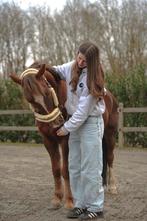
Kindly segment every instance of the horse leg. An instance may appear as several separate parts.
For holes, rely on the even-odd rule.
[[[105,132],[105,140],[107,147],[107,156],[108,172],[108,177],[107,181],[108,185],[108,192],[110,192],[112,194],[117,194],[116,180],[114,175],[113,166],[114,156],[115,140],[115,134],[113,128],[107,128]]]
[[[62,175],[64,180],[64,184],[65,200],[65,208],[69,208],[67,209],[73,208],[73,199],[71,191],[69,178],[68,163],[68,151],[69,153],[68,144],[68,140],[65,136],[65,138],[63,138],[61,143],[62,157]]]
[[[46,148],[50,156],[51,160],[52,171],[54,179],[55,189],[54,194],[52,200],[52,205],[54,209],[60,208],[61,206],[62,201],[63,197],[63,190],[61,176],[61,162],[59,148],[58,143],[54,141],[50,141],[47,137],[44,137],[44,145]]]

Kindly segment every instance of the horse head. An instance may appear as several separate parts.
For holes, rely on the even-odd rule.
[[[57,94],[57,84],[52,74],[47,71],[46,70],[46,66],[44,63],[39,69],[33,68],[32,67],[25,70],[19,77],[15,74],[11,74],[10,76],[13,81],[21,85],[25,99],[27,100],[30,105],[30,107],[34,114],[37,121],[38,122],[49,123],[52,128],[59,128],[64,123],[64,119],[61,112],[59,105],[59,102]]]

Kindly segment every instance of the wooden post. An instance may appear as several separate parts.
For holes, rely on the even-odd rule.
[[[124,121],[123,116],[123,110],[124,106],[123,108],[123,103],[120,103],[119,106],[119,110],[118,108],[119,113],[119,117],[118,130],[118,146],[119,148],[123,148],[124,144],[124,140],[123,129],[123,122],[124,124],[123,119]]]

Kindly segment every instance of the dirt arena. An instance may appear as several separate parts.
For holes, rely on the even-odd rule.
[[[53,179],[50,167],[50,160],[48,154],[43,146],[41,145],[9,145],[0,144],[0,221],[70,221],[66,217],[66,211],[63,207],[58,210],[50,210],[50,202],[54,186],[53,183]],[[120,150],[116,149],[115,154],[115,161],[114,165],[118,188],[118,195],[113,196],[107,193],[105,195],[105,209],[104,211],[105,215],[104,219],[99,219],[103,221],[147,221],[147,150],[138,150],[126,149]]]

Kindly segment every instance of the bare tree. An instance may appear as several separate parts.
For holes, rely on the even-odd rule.
[[[1,37],[0,48],[1,48],[0,53],[0,57],[1,69],[4,75],[5,76],[13,70],[13,71],[17,71],[23,68],[25,68],[25,64],[27,59],[27,46],[29,42],[26,35],[27,31],[28,22],[27,17],[23,11],[17,6],[15,4],[9,5],[11,4],[2,4],[4,5],[0,5],[0,25],[1,29],[0,33]]]
[[[98,24],[101,30],[100,37],[100,44],[103,50],[103,54],[108,62],[107,62],[110,66],[111,70],[115,73],[122,73],[129,68],[145,61],[144,58],[147,56],[145,55],[147,46],[147,15],[145,11],[147,11],[147,4],[146,0],[139,0],[141,1],[133,0],[128,0],[124,1],[120,6],[119,1],[115,0],[101,0],[96,4],[98,15]]]
[[[87,0],[68,0],[62,11],[51,14],[49,6],[29,8],[27,11],[24,11],[14,3],[9,4],[7,3],[0,4],[0,72],[3,72],[6,77],[8,72],[15,71],[21,71],[25,69],[26,65],[36,60],[44,61],[53,64],[60,64],[68,61],[74,58],[78,46],[84,41],[91,41],[95,43],[99,46],[102,56],[103,62],[108,70],[109,69],[115,73],[124,73],[129,68],[141,63],[146,63],[147,59],[147,0],[125,0],[120,4],[120,0],[99,0],[92,3]]]

